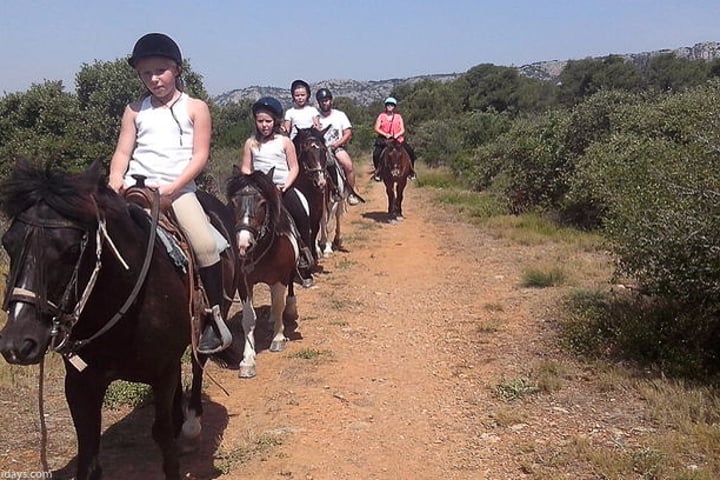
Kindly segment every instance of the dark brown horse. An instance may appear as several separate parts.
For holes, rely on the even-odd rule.
[[[107,388],[112,381],[120,379],[152,385],[156,412],[151,434],[162,451],[164,477],[173,480],[181,478],[176,439],[181,432],[199,434],[198,418],[184,418],[181,378],[181,358],[191,341],[191,278],[172,260],[162,242],[155,242],[156,233],[145,210],[128,202],[106,186],[97,161],[83,174],[69,175],[34,167],[26,162],[20,162],[0,189],[3,213],[12,221],[1,241],[11,261],[3,308],[8,312],[7,323],[0,333],[0,352],[9,363],[23,365],[38,364],[49,350],[61,353],[65,364],[65,393],[77,434],[77,480],[100,480],[102,472],[99,462],[102,402]],[[193,358],[193,381],[188,413],[202,415],[201,390],[203,359]],[[213,218],[228,221],[228,211],[217,199],[201,198],[214,209]],[[231,272],[234,262],[232,249],[226,249],[222,260]],[[226,233],[232,225],[215,224]],[[229,281],[225,292],[232,293],[234,286]],[[231,302],[225,302],[223,314],[227,314]]]
[[[317,241],[324,210],[328,199],[327,157],[328,153],[323,136],[324,132],[312,128],[307,129],[298,129],[297,136],[293,139],[297,152],[298,161],[300,168],[300,173],[294,185],[307,199],[310,211],[309,218],[310,228],[308,244],[316,263],[319,257]]]
[[[380,176],[385,185],[388,202],[388,209],[387,211],[391,221],[400,220],[404,219],[402,210],[402,206],[404,191],[409,177],[412,172],[412,166],[410,157],[407,151],[400,142],[394,139],[388,139],[385,147],[380,154]]]
[[[242,303],[242,324],[245,336],[245,347],[239,373],[240,378],[250,378],[256,376],[256,363],[255,330],[257,317],[253,304],[253,292],[255,284],[264,283],[270,287],[271,299],[271,322],[274,328],[270,351],[279,352],[284,350],[287,339],[284,329],[286,319],[290,329],[297,318],[297,307],[293,281],[296,272],[299,251],[297,241],[293,235],[289,215],[283,206],[280,194],[272,180],[272,171],[268,174],[256,171],[248,175],[242,174],[236,166],[227,185],[227,196],[234,221],[237,249],[237,287]]]

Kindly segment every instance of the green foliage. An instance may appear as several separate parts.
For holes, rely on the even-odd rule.
[[[619,293],[592,291],[576,291],[564,300],[560,336],[563,345],[574,352],[590,358],[605,358],[611,360],[630,360],[645,366],[653,366],[660,369],[665,375],[691,378],[703,378],[717,371],[719,365],[716,345],[717,339],[717,329],[708,318],[701,321],[696,315],[670,303],[644,296]]]
[[[635,278],[651,293],[683,303],[689,308],[713,312],[720,308],[720,261],[717,253],[720,249],[720,174],[717,169],[720,158],[720,125],[715,118],[720,107],[720,82],[711,85],[663,98],[652,104],[640,104],[628,112],[618,132],[606,142],[592,145],[578,164],[575,190],[582,190],[605,210],[605,231],[623,272]]]
[[[679,58],[672,54],[663,54],[652,58],[645,73],[647,82],[650,87],[663,92],[681,91],[688,88],[702,85],[711,76],[711,65],[706,62],[691,61],[687,59]]]
[[[568,106],[603,89],[618,89],[626,91],[638,91],[644,86],[640,70],[632,64],[625,61],[621,56],[611,55],[600,59],[589,59],[569,61],[559,76],[560,87],[559,92],[560,101]]]
[[[80,167],[86,154],[83,148],[86,137],[75,95],[64,92],[61,82],[47,81],[41,84],[35,84],[26,92],[10,94],[0,99],[0,176],[5,177],[12,167],[15,157],[21,156],[43,162],[48,162],[57,167],[68,169],[76,169]]]
[[[521,283],[522,287],[539,288],[543,288],[557,286],[563,284],[567,278],[566,272],[561,267],[554,267],[549,269],[537,268],[532,268],[523,272]]]
[[[150,386],[144,384],[122,381],[114,381],[108,388],[103,403],[104,407],[111,409],[118,409],[124,407],[129,407],[133,408],[147,403],[152,397],[152,390]]]

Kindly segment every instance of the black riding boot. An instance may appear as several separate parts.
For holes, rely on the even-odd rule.
[[[210,311],[208,316],[211,321],[207,321],[204,327],[198,343],[198,352],[202,354],[212,354],[217,353],[227,348],[232,343],[232,335],[222,317],[221,310],[224,294],[222,280],[222,266],[220,261],[213,265],[200,269],[199,274],[208,299],[208,303],[210,307]]]
[[[380,147],[376,146],[373,151],[373,163],[374,167],[373,178],[376,181],[380,181],[379,171],[380,155],[384,147]]]

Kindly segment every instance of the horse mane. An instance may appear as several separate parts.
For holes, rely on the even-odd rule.
[[[289,215],[285,213],[282,202],[281,195],[273,182],[272,177],[259,170],[253,172],[249,174],[243,174],[238,169],[227,179],[226,190],[227,198],[232,198],[241,190],[247,186],[255,187],[271,206],[270,210],[271,214],[270,223],[275,227],[276,233],[281,233],[286,234],[292,231],[289,221]]]
[[[36,204],[43,203],[64,217],[89,225],[96,224],[98,209],[107,214],[116,214],[127,207],[122,198],[108,187],[100,168],[100,162],[96,161],[84,173],[72,174],[54,169],[50,163],[40,166],[24,159],[18,159],[12,172],[0,185],[0,209],[8,218],[12,218]]]

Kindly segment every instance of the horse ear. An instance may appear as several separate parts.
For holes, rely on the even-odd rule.
[[[95,181],[99,180],[102,176],[102,165],[100,160],[94,160],[90,165],[85,171],[83,175],[90,179]]]
[[[16,156],[15,159],[15,169],[18,169],[27,170],[31,167],[31,163],[28,159],[23,156]]]
[[[275,167],[272,167],[267,173],[266,175],[271,179],[275,178],[274,177],[274,173]]]
[[[232,176],[238,176],[242,174],[240,167],[235,164],[233,164],[232,171]]]

